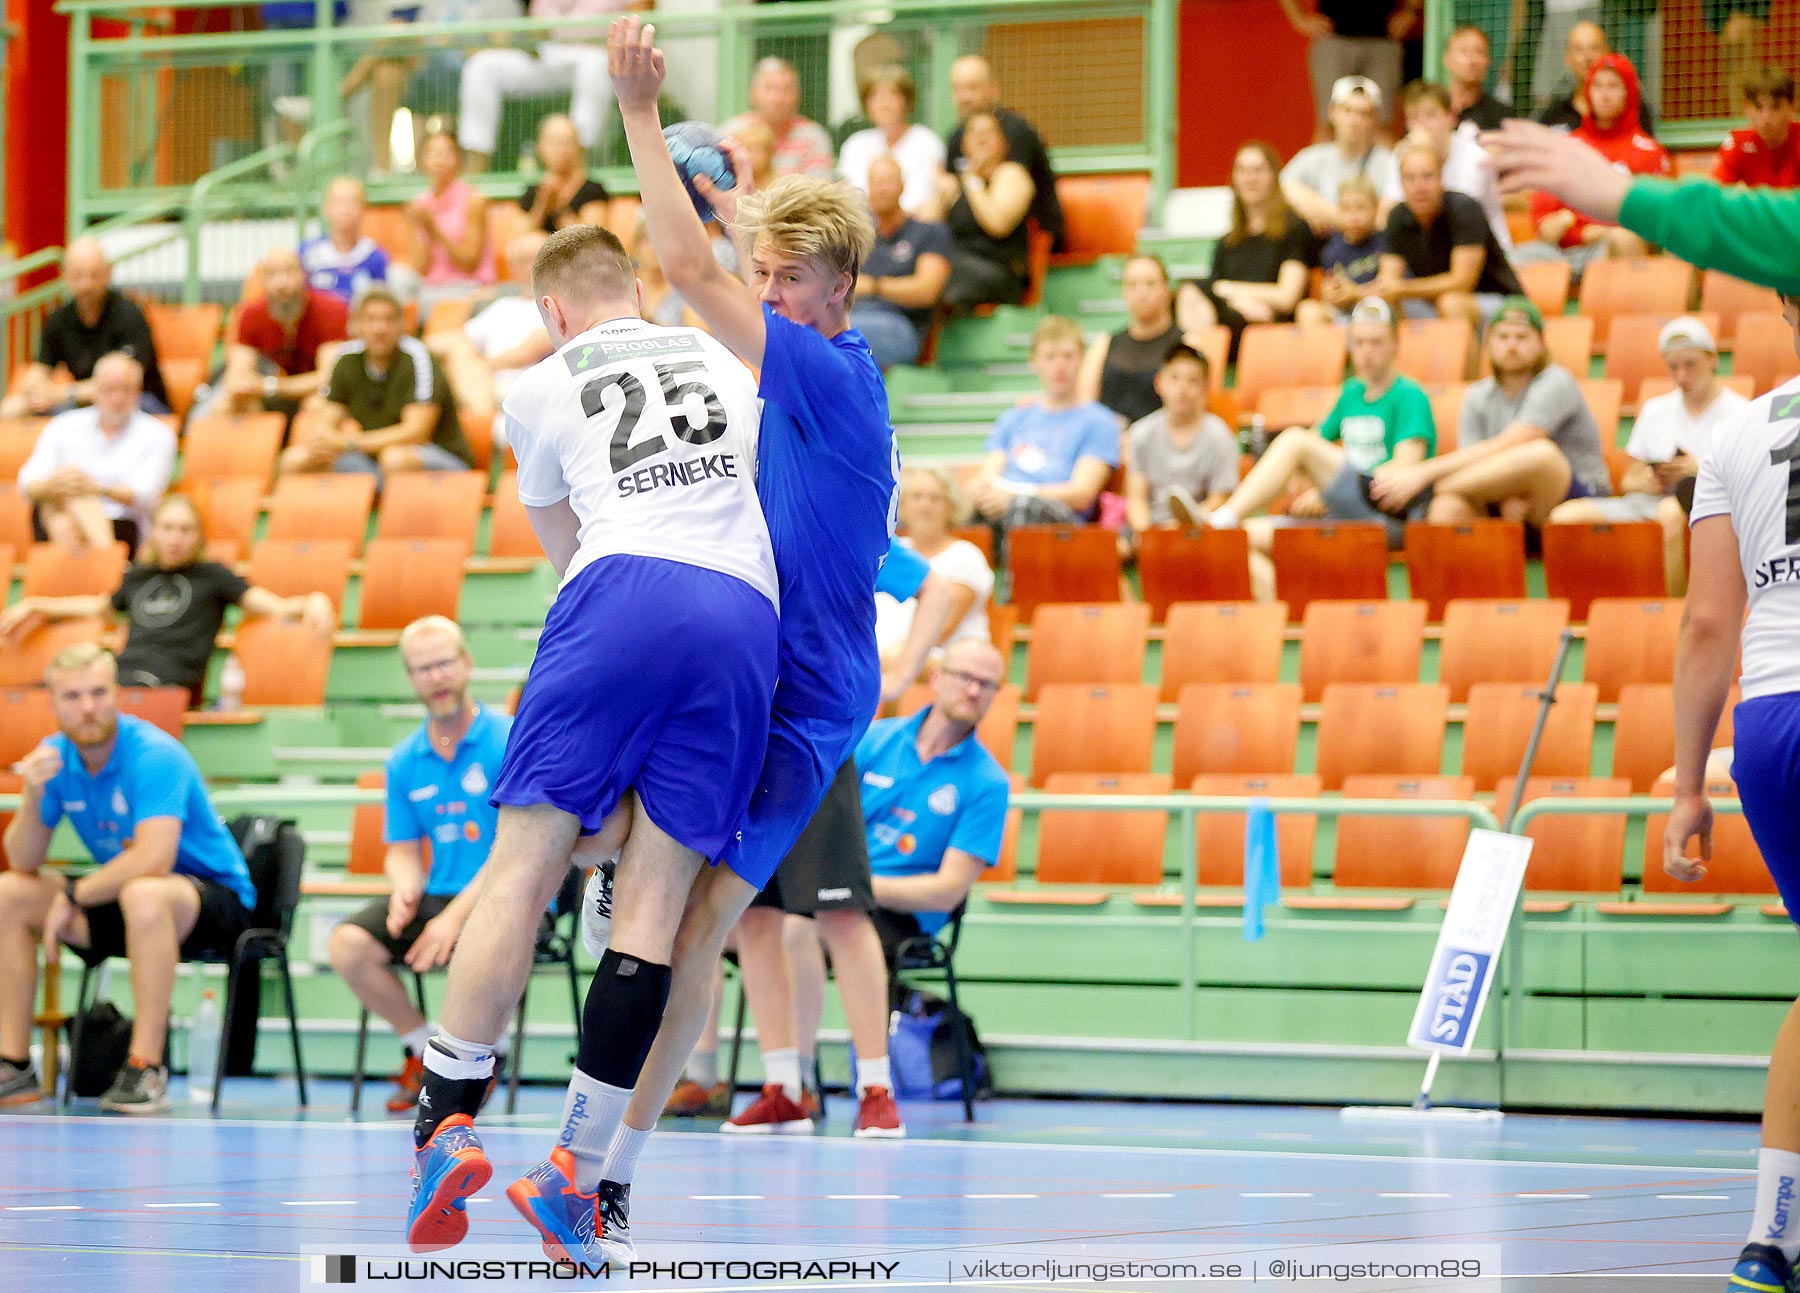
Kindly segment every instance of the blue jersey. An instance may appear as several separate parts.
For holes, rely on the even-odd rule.
[[[448,762],[432,748],[426,724],[395,748],[387,762],[385,843],[429,841],[430,864],[424,890],[429,895],[454,896],[462,891],[485,863],[493,843],[499,809],[490,802],[490,789],[499,772],[512,722],[511,717],[482,706]]]
[[[371,283],[386,282],[389,264],[386,252],[371,238],[364,236],[347,252],[339,250],[326,234],[303,240],[298,252],[309,284],[314,289],[336,295],[347,303],[353,303],[356,296]]]
[[[891,540],[886,558],[877,577],[875,592],[886,594],[898,602],[906,602],[917,596],[920,589],[931,572],[929,562],[915,551],[896,540]]]
[[[62,758],[62,769],[45,786],[40,807],[42,824],[52,829],[66,816],[95,860],[104,865],[118,856],[131,842],[140,823],[157,818],[177,818],[181,825],[173,872],[211,881],[233,891],[247,910],[254,908],[256,897],[242,853],[210,803],[196,762],[181,743],[150,723],[130,715],[120,715],[115,747],[99,774],[90,775],[74,744],[61,733],[52,738]]]
[[[999,764],[972,733],[952,749],[922,765],[916,743],[928,709],[909,718],[893,718],[873,723],[855,752],[872,874],[899,876],[935,873],[949,849],[964,851],[992,867],[999,859],[1009,798],[1009,780]],[[914,913],[925,933],[936,933],[947,922],[947,913]]]
[[[880,667],[874,634],[876,578],[892,537],[898,463],[881,376],[860,334],[851,329],[829,339],[765,307],[766,342],[760,384],[764,407],[758,454],[757,490],[767,523],[779,579],[781,618],[776,710],[820,718],[866,719],[879,705]]]

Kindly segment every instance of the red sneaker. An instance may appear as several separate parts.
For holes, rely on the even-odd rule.
[[[802,1107],[787,1096],[779,1084],[768,1084],[763,1087],[762,1095],[742,1112],[724,1122],[721,1127],[722,1132],[741,1134],[809,1134],[814,1128],[814,1121]]]
[[[894,1099],[887,1087],[871,1086],[862,1093],[854,1131],[855,1138],[904,1139],[906,1132]]]
[[[386,1102],[386,1112],[397,1115],[410,1112],[416,1108],[420,1094],[423,1090],[425,1071],[421,1058],[408,1052],[401,1068],[392,1079],[396,1089]]]
[[[726,1083],[721,1082],[710,1088],[685,1078],[676,1087],[663,1111],[664,1117],[687,1117],[724,1118],[729,1116],[732,1102],[731,1092]]]

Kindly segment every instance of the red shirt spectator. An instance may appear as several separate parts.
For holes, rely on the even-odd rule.
[[[1800,132],[1790,124],[1787,134],[1780,144],[1772,146],[1750,127],[1731,131],[1720,149],[1713,176],[1722,184],[1791,188],[1800,186]]]
[[[1574,134],[1613,163],[1614,168],[1634,174],[1669,175],[1673,169],[1666,149],[1641,129],[1639,113],[1641,94],[1637,73],[1629,59],[1613,53],[1600,57],[1589,70],[1582,96],[1589,106]],[[1548,192],[1533,193],[1530,211],[1534,225],[1541,224],[1545,217],[1566,206]],[[1623,105],[1617,112],[1609,111],[1609,101],[1617,102],[1607,86],[1602,88],[1602,104],[1594,104],[1595,80],[1599,77],[1616,78],[1623,86]],[[1561,247],[1570,248],[1583,244],[1583,231],[1591,224],[1611,223],[1591,221],[1577,213],[1573,223],[1561,239]]]
[[[270,314],[266,301],[260,298],[243,305],[239,312],[236,341],[257,351],[273,362],[286,375],[312,372],[318,367],[318,350],[322,344],[347,339],[348,307],[341,299],[329,293],[308,289],[304,305],[291,333]]]

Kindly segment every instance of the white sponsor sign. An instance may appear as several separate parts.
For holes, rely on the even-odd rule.
[[[1462,1054],[1471,1049],[1520,891],[1533,843],[1528,837],[1478,829],[1471,832],[1408,1037],[1409,1044],[1417,1049]]]

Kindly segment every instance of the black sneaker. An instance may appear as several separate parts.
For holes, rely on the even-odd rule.
[[[149,1065],[133,1056],[119,1071],[111,1087],[100,1097],[99,1106],[102,1110],[134,1114],[165,1112],[170,1106],[168,1095],[168,1070],[164,1064]]]
[[[28,1104],[44,1098],[40,1079],[34,1064],[28,1063],[22,1068],[8,1062],[0,1062],[0,1106]]]
[[[630,1186],[602,1179],[597,1188],[597,1227],[596,1242],[608,1260],[627,1264],[637,1257],[631,1240],[628,1216]]]

